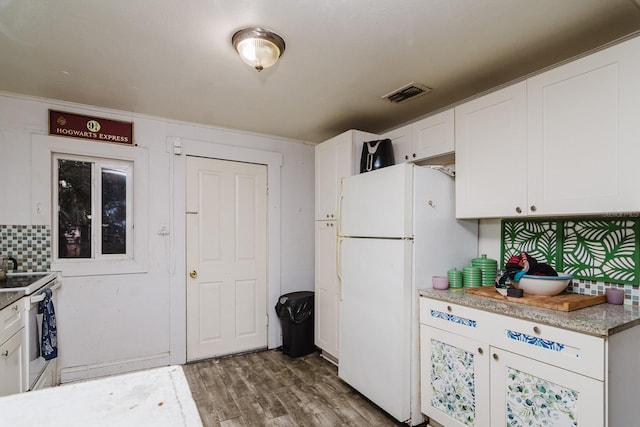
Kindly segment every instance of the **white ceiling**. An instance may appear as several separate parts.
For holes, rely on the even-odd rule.
[[[317,143],[350,128],[381,132],[498,85],[640,30],[640,4],[632,0],[145,0],[0,0],[0,87],[2,91],[56,99],[298,139]],[[286,50],[278,64],[259,73],[242,62],[230,45],[233,32],[247,26],[262,26],[278,32],[286,41]],[[431,93],[401,104],[392,104],[379,97],[412,81],[432,87]]]

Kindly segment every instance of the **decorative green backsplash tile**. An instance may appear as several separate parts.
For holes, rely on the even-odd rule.
[[[639,264],[640,218],[582,218],[580,219],[537,220],[502,220],[502,242],[501,263],[503,267],[511,256],[526,251],[539,261],[548,263],[557,270],[573,275],[577,279],[583,279],[611,283],[639,285],[638,268]]]
[[[604,220],[594,220],[564,221],[562,270],[576,277],[591,280],[602,280],[613,283],[632,284],[638,284],[638,238],[639,234],[638,229],[639,221],[627,219],[608,219]]]
[[[522,252],[526,252],[540,262],[545,262],[553,266],[557,265],[559,261],[558,243],[558,237],[559,221],[553,220],[534,220],[524,221],[506,220],[502,222],[502,267],[511,256],[518,255]]]

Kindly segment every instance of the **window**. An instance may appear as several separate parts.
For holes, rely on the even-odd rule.
[[[66,277],[140,273],[148,272],[149,249],[149,226],[153,221],[149,214],[149,150],[145,147],[117,145],[52,136],[33,134],[31,144],[31,197],[32,203],[31,224],[51,226],[51,269],[60,272]],[[84,174],[84,192],[66,194],[65,197],[76,197],[78,206],[71,207],[69,201],[59,204],[61,186],[59,160],[68,161],[62,163],[64,185],[73,186],[75,176]],[[84,226],[86,230],[86,242],[83,254],[82,233],[67,232],[72,244],[77,243],[79,247],[67,249],[65,231],[60,225],[61,208],[65,215],[78,214],[73,221],[79,230]],[[121,196],[123,186],[125,190],[124,200]],[[65,247],[60,251],[61,240]],[[85,205],[80,205],[83,196]],[[68,254],[79,254],[72,257]]]
[[[120,160],[55,154],[53,158],[54,180],[54,211],[54,258],[60,261],[72,259],[121,259],[132,258],[133,162]]]

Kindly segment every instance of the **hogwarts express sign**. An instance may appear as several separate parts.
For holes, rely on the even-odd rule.
[[[108,119],[87,116],[53,110],[49,110],[49,134],[52,135],[77,138],[94,140],[103,142],[133,145],[133,123]]]

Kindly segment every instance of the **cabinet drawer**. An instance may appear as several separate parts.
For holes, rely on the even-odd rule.
[[[20,299],[0,311],[0,345],[25,326],[24,312],[24,299]]]
[[[420,298],[420,323],[437,328],[463,336],[480,340],[484,342],[489,342],[484,338],[488,332],[487,328],[491,323],[489,318],[490,314],[485,312],[443,301],[434,300],[426,298]]]
[[[495,315],[493,319],[494,323],[490,330],[491,337],[486,337],[493,346],[543,362],[602,381],[604,381],[605,353],[605,343],[604,339],[529,321],[499,315]]]

